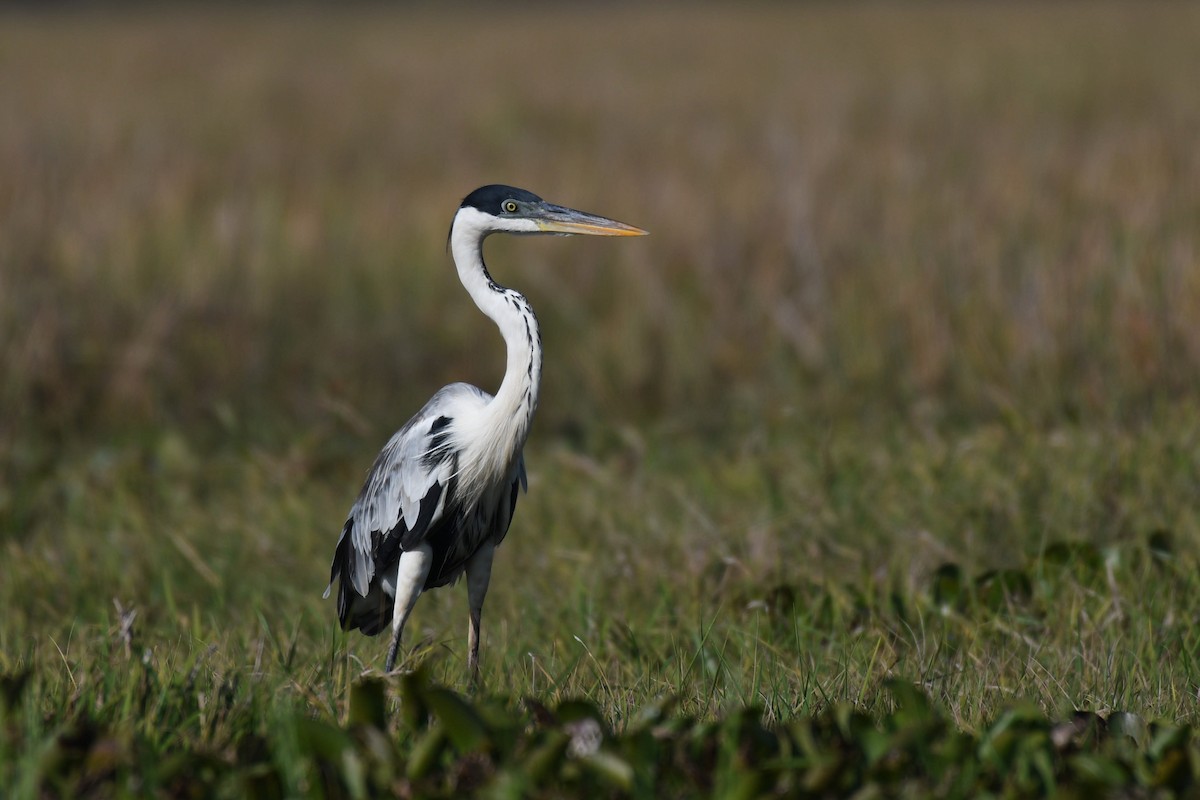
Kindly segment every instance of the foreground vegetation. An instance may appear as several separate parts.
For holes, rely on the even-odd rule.
[[[640,10],[541,10],[496,17],[447,11],[247,12],[2,13],[0,55],[0,214],[0,783],[16,796],[561,794],[878,796],[1187,793],[1200,771],[1197,725],[1200,526],[1200,178],[1197,11],[1176,5]],[[445,225],[463,193],[495,179],[649,228],[653,236],[617,249],[597,242],[489,241],[494,274],[531,295],[548,347],[544,398],[528,455],[531,484],[498,560],[484,623],[483,686],[472,694],[464,681],[466,610],[461,588],[424,596],[409,629],[404,676],[380,678],[384,644],[339,632],[321,592],[339,524],[378,445],[438,386],[460,378],[494,388],[503,348],[455,283],[443,251]]]
[[[765,727],[756,707],[734,709],[717,722],[676,714],[671,701],[652,704],[622,732],[608,730],[601,710],[585,700],[565,701],[552,710],[531,698],[518,711],[495,700],[473,705],[448,689],[430,685],[420,670],[400,679],[400,704],[405,712],[404,734],[394,737],[386,720],[387,686],[378,678],[361,679],[350,690],[350,712],[345,728],[297,714],[277,721],[268,738],[247,731],[226,752],[162,752],[147,736],[113,731],[91,721],[65,726],[41,754],[40,773],[19,788],[73,796],[133,785],[148,793],[170,796],[240,795],[267,798],[312,794],[360,798],[381,796],[462,797],[484,789],[499,797],[571,796],[683,797],[710,794],[726,798],[854,796],[1015,796],[1054,793],[1061,796],[1146,795],[1185,791],[1194,786],[1195,752],[1187,726],[1150,724],[1130,713],[1078,713],[1052,724],[1036,708],[1013,707],[977,736],[960,731],[908,683],[892,683],[885,687],[896,709],[875,719],[840,703],[813,717],[799,716],[782,725]],[[154,692],[186,698],[191,687],[160,687],[149,670],[139,699],[144,705]],[[187,723],[202,709],[182,707],[171,710]]]
[[[344,498],[288,493],[299,482],[265,453],[191,462],[177,442],[120,462],[59,474],[48,484],[91,501],[62,513],[56,547],[31,544],[7,565],[10,609],[1,640],[8,699],[4,712],[9,778],[18,785],[56,787],[68,795],[134,775],[169,794],[187,794],[182,778],[230,791],[260,778],[292,795],[328,786],[395,786],[398,793],[452,792],[472,781],[511,780],[519,788],[642,786],[650,775],[683,793],[732,780],[730,764],[756,763],[755,787],[807,785],[836,794],[907,773],[916,792],[951,787],[1033,792],[1051,785],[1188,785],[1195,757],[1188,732],[1195,719],[1198,592],[1188,488],[1200,478],[1192,451],[1200,423],[1173,419],[1170,434],[1040,436],[996,429],[948,443],[905,436],[883,442],[833,436],[825,445],[782,430],[755,451],[722,454],[721,470],[701,460],[702,443],[652,442],[634,472],[628,452],[590,463],[569,450],[539,453],[561,496],[535,484],[522,510],[526,534],[506,542],[489,605],[483,688],[470,708],[436,688],[438,700],[413,702],[413,678],[352,688],[384,655],[379,641],[340,636],[319,596],[328,543],[321,536],[261,536],[305,527],[313,506],[335,516]],[[420,680],[464,691],[463,599],[453,590],[424,597],[406,668],[421,667]],[[565,755],[578,715],[592,715],[606,733],[602,780]],[[727,735],[736,728],[757,743],[735,759]],[[903,701],[933,708],[905,717]],[[590,531],[586,548],[564,526]],[[443,722],[425,734],[426,709]],[[317,573],[301,587],[283,576]],[[191,542],[170,531],[203,530]],[[366,713],[383,739],[361,727]],[[624,535],[643,516],[640,538]]]

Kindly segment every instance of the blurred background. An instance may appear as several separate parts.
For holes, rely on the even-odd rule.
[[[483,626],[483,686],[501,697],[586,698],[617,732],[631,722],[653,733],[655,758],[744,766],[765,746],[746,722],[780,723],[836,707],[836,745],[816,758],[809,727],[781,759],[814,792],[841,774],[899,776],[934,756],[965,776],[1014,775],[1018,788],[1068,764],[1094,786],[1186,787],[1199,757],[1189,731],[1144,720],[1200,724],[1200,207],[1200,2],[898,2],[438,3],[33,3],[0,5],[0,788],[27,797],[141,795],[199,797],[239,760],[249,780],[279,777],[277,796],[310,796],[343,771],[350,788],[451,760],[464,781],[487,765],[431,736],[414,737],[421,712],[375,685],[358,707],[385,702],[394,742],[329,728],[352,716],[350,684],[384,663],[385,642],[338,631],[334,601],[321,599],[337,534],[377,450],[441,385],[462,379],[494,392],[504,371],[502,339],[460,287],[445,244],[460,199],[496,181],[650,230],[640,239],[492,237],[485,250],[494,278],[527,294],[541,321],[545,350],[542,399],[526,454],[530,483],[496,563]],[[400,666],[465,689],[465,593],[460,586],[423,596],[405,632]],[[529,748],[533,704],[490,750],[526,751],[547,775],[550,747]],[[930,717],[913,704],[884,741],[862,723],[908,702],[914,687],[947,713]],[[1113,745],[1144,745],[1155,759],[1127,769],[1088,755],[1105,728]],[[369,766],[399,752],[413,758],[393,772]],[[702,731],[739,745],[715,751]],[[1068,726],[1030,721],[1033,707]],[[514,772],[493,785],[520,794]]]
[[[1183,4],[757,5],[442,7],[158,8],[4,9],[0,37],[0,354],[4,369],[0,446],[42,450],[166,426],[203,438],[285,442],[295,437],[389,431],[438,386],[462,378],[494,389],[502,372],[503,345],[459,288],[443,245],[458,200],[481,183],[504,182],[649,228],[653,237],[637,242],[488,242],[496,277],[528,293],[542,320],[548,349],[539,436],[576,436],[623,422],[735,434],[762,417],[795,413],[945,424],[1016,414],[1037,421],[1088,414],[1128,418],[1190,395],[1200,376],[1200,175],[1197,10]]]
[[[301,571],[295,587],[315,596],[343,513],[380,444],[442,384],[463,379],[494,391],[503,372],[503,342],[458,285],[444,242],[459,200],[478,185],[498,181],[651,230],[640,241],[491,239],[486,252],[495,278],[528,294],[542,321],[547,361],[530,471],[572,465],[588,501],[563,502],[561,481],[526,513],[567,539],[606,520],[599,468],[617,505],[641,458],[658,458],[672,497],[698,497],[704,522],[663,530],[676,562],[688,535],[723,543],[760,528],[759,564],[867,529],[877,544],[955,512],[934,534],[959,543],[967,518],[1043,519],[1038,470],[1010,495],[962,487],[962,508],[939,501],[936,474],[924,506],[876,521],[879,492],[860,482],[861,519],[811,513],[846,496],[820,469],[831,431],[955,438],[990,430],[1124,430],[1194,414],[1200,370],[1200,46],[1200,8],[1187,3],[350,5],[6,6],[0,14],[0,540],[38,599],[25,613],[61,621],[67,583],[77,609],[121,591],[149,603],[185,586],[236,598],[231,569],[266,555]],[[1087,531],[1113,514],[1085,488],[1064,513]],[[632,532],[620,519],[602,524],[616,542]],[[1195,466],[1195,436],[1180,443],[1182,463]],[[684,500],[662,513],[691,520]],[[859,478],[877,455],[863,448]],[[944,550],[916,548],[931,565]]]

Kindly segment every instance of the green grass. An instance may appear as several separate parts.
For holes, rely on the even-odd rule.
[[[1200,755],[1186,733],[1197,721],[1200,528],[1200,177],[1197,12],[1185,5],[1153,4],[620,9],[262,11],[143,10],[0,13],[0,494],[0,782],[18,796],[280,794],[634,791],[656,774],[663,794],[807,791],[996,794],[1139,784],[1147,792],[1187,788]],[[531,484],[499,557],[484,617],[483,690],[465,707],[439,687],[465,691],[466,605],[461,586],[422,597],[404,645],[410,680],[358,681],[381,667],[386,643],[338,632],[332,602],[320,599],[337,530],[379,445],[440,385],[459,379],[495,389],[503,346],[454,280],[443,239],[456,202],[477,184],[499,180],[650,229],[643,241],[521,240],[488,242],[493,274],[530,295],[547,344],[543,401],[527,453]],[[596,763],[563,755],[585,715],[597,715],[609,742]],[[1074,719],[1079,739],[1054,733]]]

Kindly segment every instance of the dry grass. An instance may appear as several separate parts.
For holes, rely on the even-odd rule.
[[[339,521],[377,445],[439,385],[462,378],[492,389],[501,375],[499,338],[461,293],[444,252],[444,234],[458,199],[481,182],[502,181],[651,229],[644,241],[489,241],[495,276],[527,292],[541,316],[548,349],[543,400],[530,455],[532,488],[503,551],[490,604],[484,671],[500,692],[591,696],[615,721],[659,694],[676,692],[688,713],[759,702],[772,721],[841,701],[875,712],[887,677],[919,682],[969,728],[1019,698],[1051,710],[1124,708],[1194,722],[1198,521],[1194,488],[1200,484],[1200,154],[1199,11],[1191,5],[1096,3],[621,8],[305,9],[296,12],[182,9],[0,14],[0,545],[3,567],[0,668],[36,667],[41,709],[30,742],[65,708],[89,706],[118,721],[126,670],[111,597],[142,610],[136,642],[162,676],[200,675],[211,696],[229,675],[250,675],[229,715],[201,731],[165,715],[158,735],[207,742],[280,713],[274,703],[332,717],[349,677],[383,657],[378,641],[339,638],[318,593]],[[939,602],[931,577],[944,561],[967,574],[1012,567],[1034,580],[1030,597],[998,609]],[[460,676],[462,597],[447,590],[422,600],[411,644],[450,682]],[[1046,575],[1045,544],[1083,540],[1101,562]],[[1146,534],[1167,529],[1174,553],[1147,557]]]
[[[542,430],[678,416],[725,426],[731,411],[771,415],[783,409],[939,419],[1139,413],[1158,401],[1186,397],[1200,375],[1200,271],[1197,267],[1200,208],[1200,100],[1187,77],[1198,73],[1193,9],[1173,4],[953,9],[947,6],[772,9],[675,8],[630,12],[537,9],[505,14],[308,10],[291,16],[192,12],[5,16],[0,94],[8,111],[0,122],[2,335],[6,441],[18,430],[68,432],[155,420],[191,425],[223,407],[248,423],[283,415],[287,431],[342,415],[388,427],[440,383],[465,376],[487,386],[498,378],[499,347],[475,347],[491,331],[461,299],[441,249],[456,200],[480,182],[503,180],[649,227],[655,235],[637,246],[496,244],[498,274],[529,292],[543,317],[550,350]]]

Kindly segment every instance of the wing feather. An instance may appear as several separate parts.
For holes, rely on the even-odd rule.
[[[367,596],[377,570],[394,560],[398,551],[415,547],[438,522],[454,493],[457,454],[449,448],[449,429],[455,414],[466,403],[486,403],[487,394],[467,384],[453,384],[442,389],[402,428],[391,438],[378,455],[350,512],[338,542],[331,570],[330,588],[340,575],[342,582],[339,609],[350,600],[345,591],[350,587],[361,597]]]

